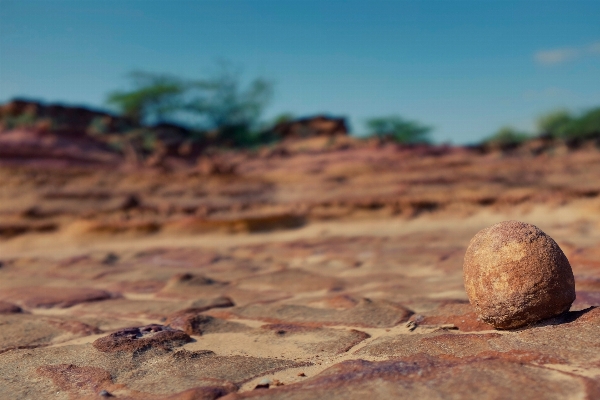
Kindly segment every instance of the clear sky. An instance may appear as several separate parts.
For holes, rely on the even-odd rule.
[[[323,112],[348,117],[354,134],[364,132],[363,122],[368,117],[396,114],[434,126],[433,137],[436,142],[471,143],[507,124],[532,131],[537,115],[561,107],[577,111],[600,105],[600,1],[368,1],[300,1],[278,0],[163,1],[141,0],[100,1],[90,0],[63,1],[0,0],[0,102],[19,96],[54,102],[102,107],[108,91],[127,87],[125,74],[134,69],[170,73],[196,79],[207,74],[219,58],[242,66],[246,78],[262,76],[276,82],[275,97],[266,112],[265,119],[287,111],[302,116]]]

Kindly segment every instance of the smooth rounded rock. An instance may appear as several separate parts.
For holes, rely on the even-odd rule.
[[[516,328],[558,315],[568,310],[575,299],[575,284],[571,267],[565,255],[553,239],[534,225],[516,221],[505,221],[482,230],[473,237],[466,251],[464,263],[464,278],[465,288],[470,301],[481,319],[499,329],[507,329]]]

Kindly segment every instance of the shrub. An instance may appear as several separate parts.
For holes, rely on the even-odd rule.
[[[512,127],[508,126],[503,126],[505,127],[500,128],[497,132],[483,141],[485,145],[499,146],[503,148],[516,146],[528,140],[531,136],[525,132],[519,131]]]
[[[261,78],[257,78],[252,81],[244,88],[241,84],[240,74],[225,63],[217,74],[205,80],[190,82],[189,86],[190,98],[182,109],[198,117],[202,120],[204,128],[210,130],[238,130],[243,128],[249,131],[255,127],[264,109],[272,97],[273,86],[271,82]]]
[[[258,121],[264,109],[270,100],[273,89],[272,83],[260,78],[256,78],[244,87],[241,83],[240,75],[227,64],[222,64],[219,72],[213,76],[202,80],[187,80],[168,75],[161,75],[138,71],[130,73],[128,77],[132,82],[132,90],[112,92],[107,98],[107,103],[117,107],[121,113],[139,124],[151,122],[157,123],[166,122],[177,123],[193,128],[189,140],[202,140],[198,132],[211,132],[215,142],[228,146],[239,147],[252,146],[262,137],[255,133]]]
[[[568,111],[562,110],[555,111],[543,116],[538,119],[538,126],[540,135],[560,139],[571,142],[593,138],[600,137],[600,107],[585,112],[579,116],[573,116]]]
[[[134,123],[139,124],[153,120],[156,122],[163,122],[165,118],[181,109],[183,105],[182,98],[187,86],[181,79],[168,75],[161,75],[138,71],[134,71],[128,75],[133,87],[131,91],[115,91],[109,94],[106,101],[110,105],[116,106],[123,116],[130,118]]]
[[[588,139],[600,137],[600,107],[593,109],[586,112],[570,124],[568,130],[568,137],[575,139]]]
[[[537,123],[538,129],[540,136],[556,138],[563,138],[567,136],[571,125],[575,118],[566,110],[556,110],[538,118]]]
[[[387,116],[383,117],[372,118],[366,121],[366,125],[369,135],[378,137],[384,139],[390,139],[402,144],[410,144],[429,143],[429,139],[428,135],[431,130],[430,127],[424,126],[417,122],[406,120],[398,116]]]

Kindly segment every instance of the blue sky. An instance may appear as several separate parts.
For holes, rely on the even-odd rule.
[[[19,96],[64,103],[102,107],[107,91],[128,87],[124,74],[135,69],[176,74],[191,78],[206,76],[221,58],[242,66],[246,78],[262,76],[276,82],[275,97],[264,115],[266,119],[287,111],[302,116],[323,112],[348,117],[354,134],[364,132],[363,122],[367,117],[395,114],[435,127],[432,136],[436,142],[473,143],[507,124],[532,131],[536,116],[561,106],[577,112],[600,104],[600,1],[386,1],[227,1],[178,1],[126,0],[116,1],[0,0],[0,102]]]

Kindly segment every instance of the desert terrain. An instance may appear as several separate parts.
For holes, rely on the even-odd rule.
[[[74,144],[59,153],[9,153],[9,143],[27,138],[28,132],[5,134],[5,152],[0,160],[0,398],[7,399],[243,399],[417,398],[422,399],[600,399],[600,151],[594,142],[572,148],[531,143],[512,150],[438,146],[406,146],[341,138],[312,138],[254,152],[233,152],[203,157],[191,164],[130,165]],[[497,330],[478,319],[465,294],[462,269],[466,247],[475,233],[493,223],[514,219],[534,224],[554,238],[568,257],[575,276],[577,297],[569,313],[517,330]]]

